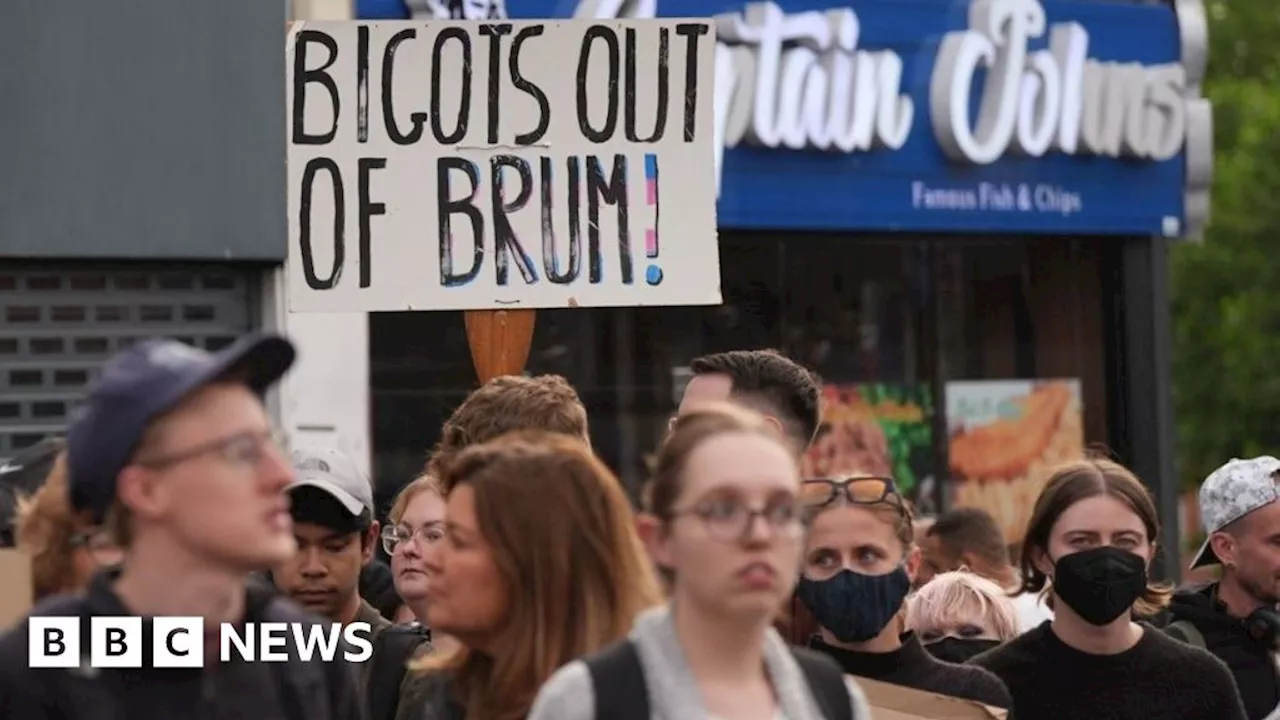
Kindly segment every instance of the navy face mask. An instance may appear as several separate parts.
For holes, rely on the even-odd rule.
[[[867,575],[844,569],[829,579],[817,581],[802,577],[797,588],[798,597],[820,625],[832,633],[839,641],[849,643],[867,641],[879,635],[898,612],[910,589],[910,579],[904,566],[899,566],[896,570],[884,575]]]

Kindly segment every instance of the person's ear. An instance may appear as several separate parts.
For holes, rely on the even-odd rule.
[[[126,507],[133,516],[143,519],[161,517],[167,512],[172,501],[172,491],[173,483],[164,482],[158,473],[143,467],[133,465],[123,469],[117,477],[116,490],[116,500]]]
[[[1024,547],[1024,552],[1029,552],[1032,562],[1033,567],[1042,574],[1051,579],[1053,574],[1053,563],[1046,552],[1042,549],[1037,547]]]
[[[908,552],[906,559],[906,571],[913,585],[919,571],[922,559],[922,555],[921,551],[918,547],[913,545]]]
[[[670,550],[665,525],[658,517],[649,513],[642,513],[637,516],[636,523],[637,531],[651,560],[660,567],[669,567],[671,563]]]
[[[377,546],[380,536],[380,524],[377,520],[373,520],[363,535],[361,544],[362,550],[362,564],[367,564],[372,561],[376,552]]]
[[[1224,567],[1232,567],[1237,564],[1239,549],[1235,538],[1227,532],[1214,532],[1209,537],[1210,548]]]
[[[973,553],[965,552],[960,555],[958,567],[967,567],[973,572],[980,575],[984,575],[987,568],[980,558],[976,557]]]

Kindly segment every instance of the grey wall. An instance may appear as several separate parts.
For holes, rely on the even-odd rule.
[[[39,257],[282,260],[286,249],[284,67],[285,4],[279,0],[1,0],[0,5],[0,257]]]

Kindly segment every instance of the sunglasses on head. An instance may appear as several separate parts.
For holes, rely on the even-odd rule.
[[[851,504],[866,505],[885,503],[899,508],[903,507],[903,500],[892,478],[875,476],[854,476],[841,479],[827,478],[809,479],[803,481],[800,496],[801,503],[809,507],[822,507],[832,503],[842,496]]]

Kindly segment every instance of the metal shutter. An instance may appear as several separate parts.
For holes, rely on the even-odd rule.
[[[63,432],[69,415],[108,356],[142,338],[171,337],[213,351],[256,326],[259,271],[234,267],[194,265],[180,266],[18,265],[0,264],[0,461],[48,436]]]

